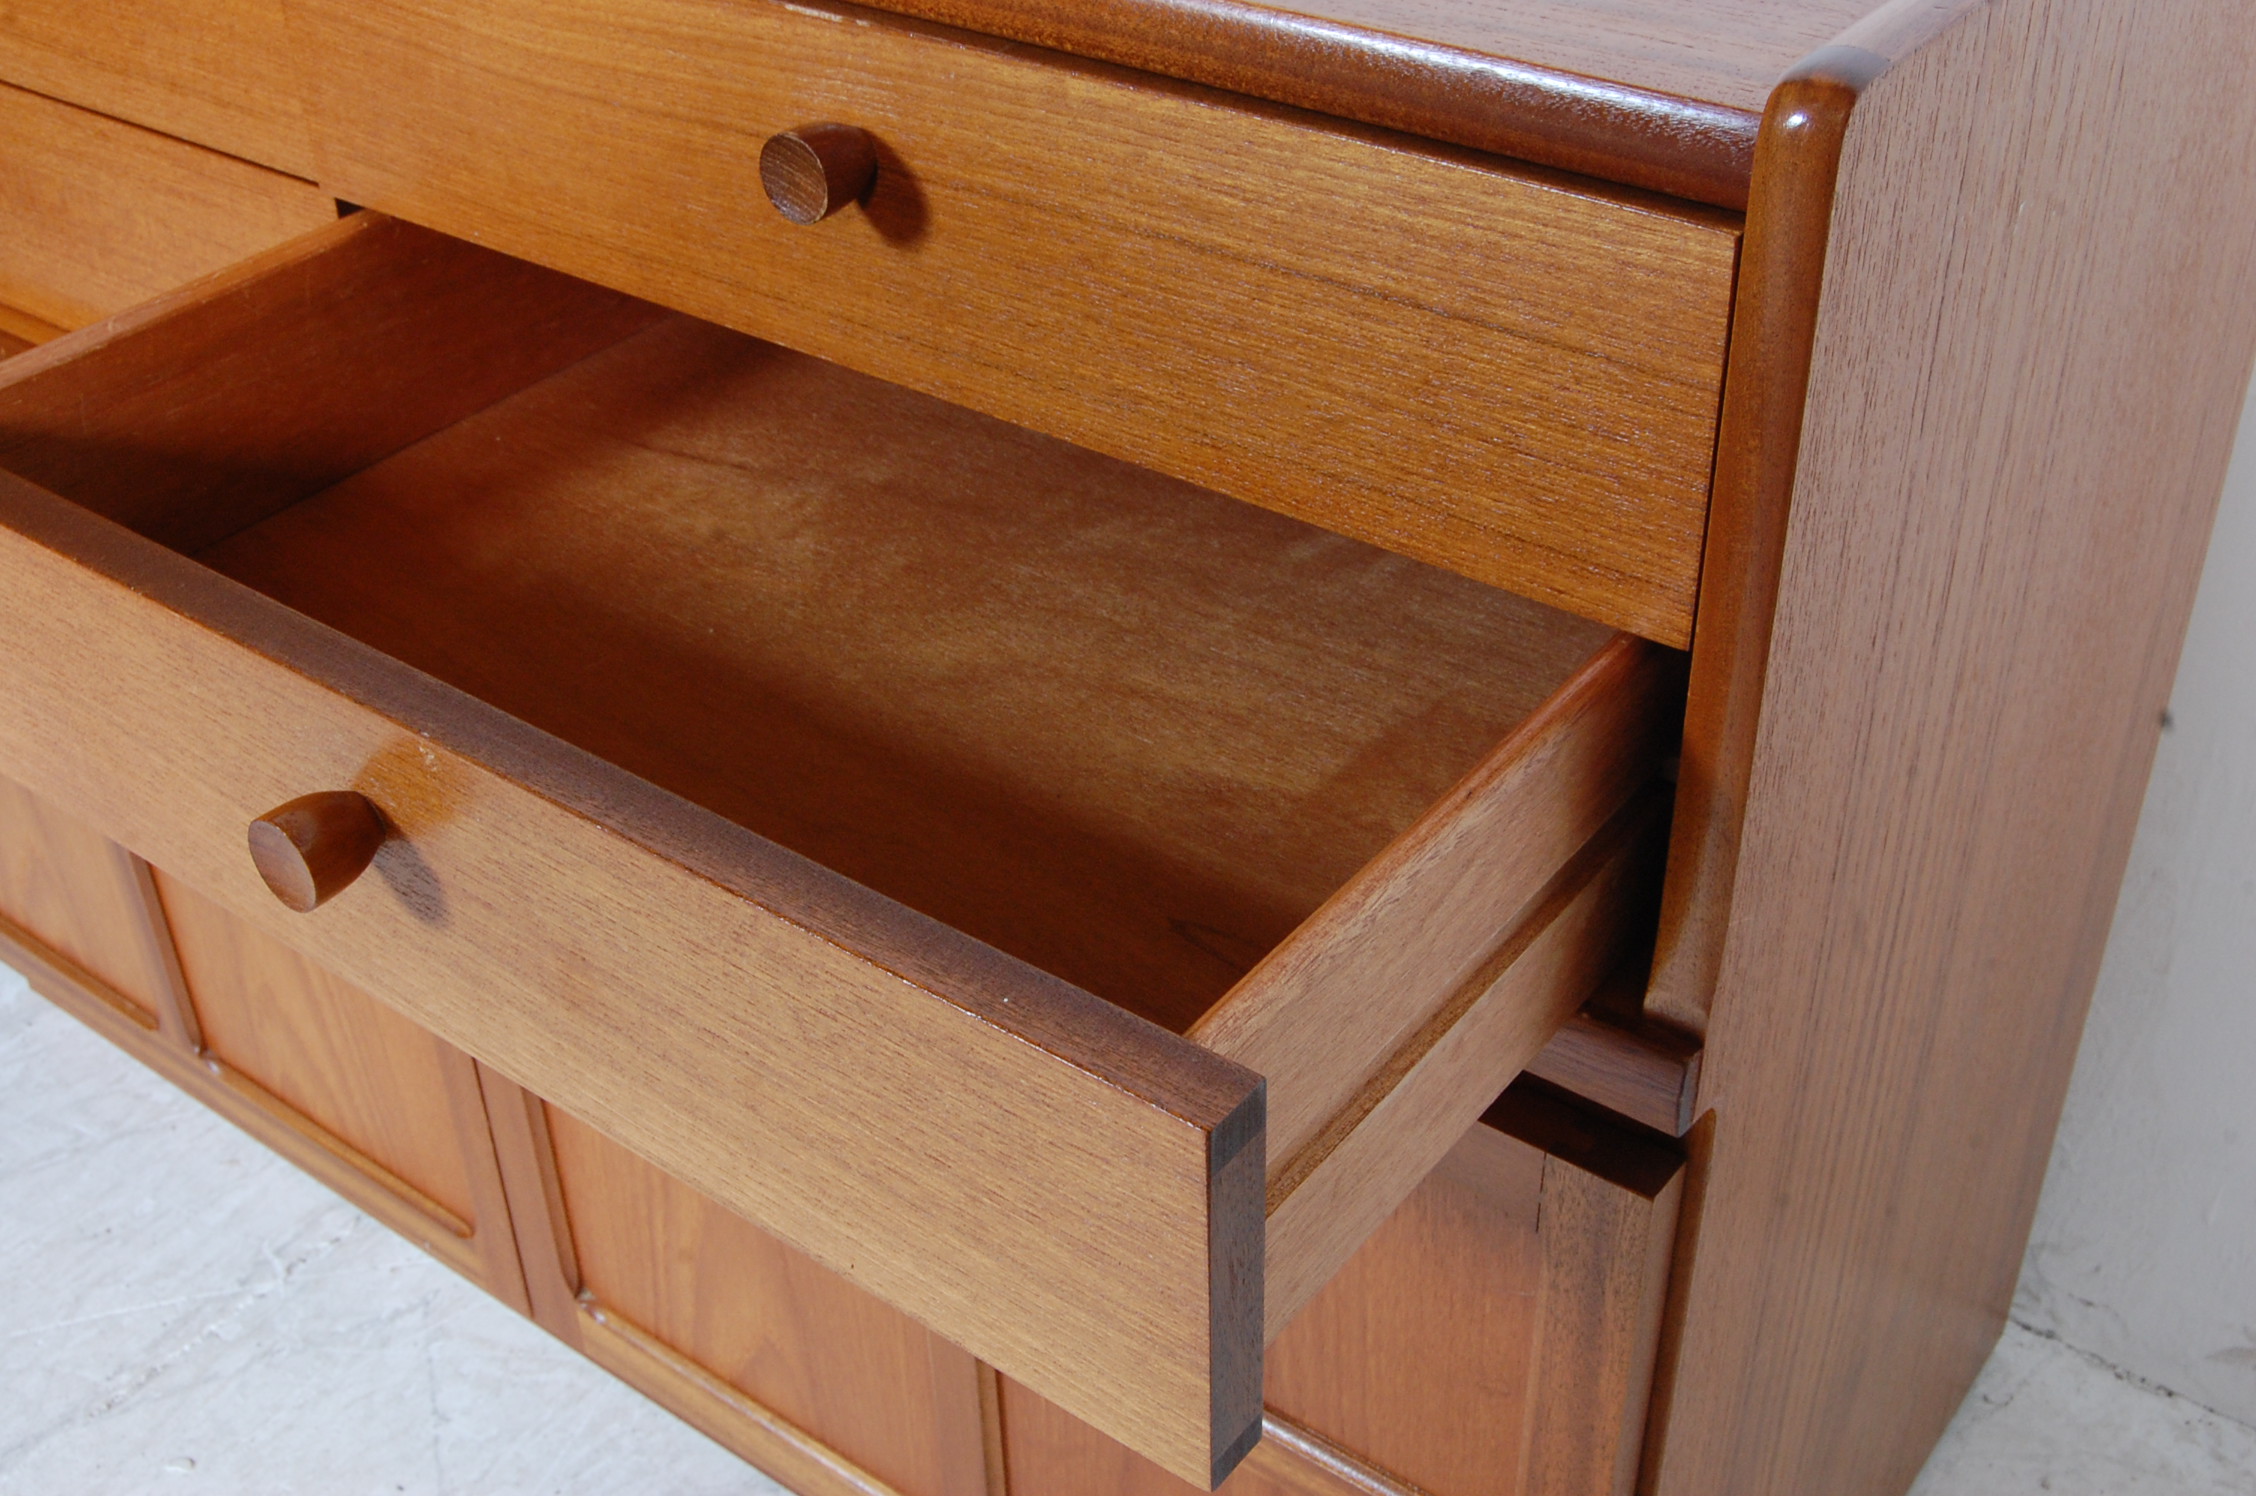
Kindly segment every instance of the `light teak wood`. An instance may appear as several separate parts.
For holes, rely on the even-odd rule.
[[[527,1306],[501,1181],[470,1060],[247,928],[11,782],[0,781],[0,959],[22,971],[40,992],[248,1132],[506,1302]]]
[[[553,1331],[806,1496],[989,1496],[976,1362],[913,1322],[488,1070],[484,1075],[537,1317]]]
[[[311,230],[336,216],[333,200],[310,185],[192,145],[0,83],[0,213],[9,227],[0,237],[0,323],[32,343],[137,303]],[[9,25],[45,12],[43,7],[13,9],[0,23],[0,77],[5,73]]]
[[[1777,468],[1717,496],[1738,577],[1710,580],[1768,643],[1758,672],[1728,643],[1695,667],[1684,786],[1745,784],[1734,862],[1711,891],[1711,953],[1669,1000],[1707,1018],[1705,1188],[1651,1482],[1658,1493],[1898,1493],[1909,1484],[2003,1326],[2152,756],[2256,339],[2256,292],[2245,247],[2256,234],[2256,101],[2241,84],[2256,58],[2244,5],[2192,2],[2168,14],[2117,0],[1993,0],[1952,6],[1892,6],[1811,59],[1772,104],[1774,179],[1757,163],[1748,301],[1783,319],[1807,295],[1807,353],[1781,368],[1799,441],[1764,454]],[[1732,681],[1754,692],[1719,732],[1701,718]],[[1783,237],[1760,250],[1770,212]]]
[[[20,4],[0,15],[0,79],[306,179],[315,175],[299,90],[298,64],[285,26],[282,0],[91,0],[66,7]]]
[[[145,1027],[156,1028],[162,1012],[176,1002],[181,980],[170,946],[152,926],[142,877],[131,855],[8,779],[0,779],[0,911],[19,945],[41,946],[118,997]]]
[[[1189,1024],[1273,941],[1321,943],[1325,920],[1294,928],[1343,879],[1350,904],[1413,858],[1465,859],[1513,796],[1543,797],[1598,822],[1637,788],[1667,687],[1644,646],[1436,571],[747,340],[679,321],[655,326],[224,542],[214,559],[483,698],[477,701],[68,504],[11,488],[7,563],[27,649],[6,666],[62,730],[0,742],[0,759],[246,916],[479,1055],[498,1061],[706,1193],[1200,1481],[1232,1464],[1255,1427],[1262,1251],[1291,1304],[1328,1274],[1620,955],[1627,855],[1596,847],[1527,897],[1484,885],[1463,914],[1431,887],[1394,896],[1404,927],[1452,931],[1402,993],[1405,1038],[1313,1067],[1343,1097],[1310,1164],[1264,1195],[1258,1077],[1113,1005]],[[187,298],[26,355],[0,392],[0,437],[107,505],[122,497],[96,442],[57,439],[153,374],[160,413],[281,395],[254,355],[199,378],[172,325],[249,350],[288,337],[307,285],[360,284],[368,294],[322,303],[350,402],[325,424],[293,382],[312,457],[249,507],[237,485],[177,474],[165,503],[127,488],[137,522],[158,534],[215,533],[282,501],[341,455],[380,456],[409,428],[385,382],[411,392],[416,423],[486,398],[498,374],[448,341],[411,359],[401,345],[436,333],[409,290],[446,269],[437,307],[467,317],[462,346],[508,345],[522,374],[648,314],[374,220]],[[399,833],[375,859],[378,896],[338,899],[292,930],[215,829],[310,781],[366,792]],[[892,549],[891,592],[801,588]],[[92,760],[57,746],[91,734],[92,713],[115,725]],[[1013,958],[1029,955],[1101,988],[1105,1002]],[[839,876],[842,871],[948,918],[941,926]],[[909,482],[927,471],[980,473],[979,484]],[[742,828],[788,830],[797,855]],[[743,751],[782,728],[780,755]]]
[[[722,9],[688,0],[408,3],[305,5],[326,184],[343,195],[1394,549],[1676,646],[1689,639],[1737,232],[1729,219],[1526,173],[1497,162],[921,25],[768,0]],[[759,142],[810,119],[852,121],[879,142],[878,186],[866,207],[809,234],[756,205]]]
[[[1626,1496],[1633,1486],[1684,1170],[1670,1150],[1593,1120],[1546,1093],[1517,1088],[1473,1129],[1273,1346],[1266,1381],[1271,1433],[1261,1450],[1222,1489],[1233,1496],[1403,1496]],[[1006,1383],[1003,1420],[1013,1496],[1174,1496],[1184,1485],[1014,1384]]]
[[[223,538],[649,322],[657,314],[640,303],[361,214],[258,253],[195,284],[139,303],[64,346],[49,345],[12,360],[0,399],[0,465],[171,545],[195,549]],[[403,377],[404,368],[443,358],[424,378]],[[345,339],[357,356],[336,356]]]

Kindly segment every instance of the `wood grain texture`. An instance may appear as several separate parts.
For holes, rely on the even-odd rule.
[[[1269,1174],[1274,1189],[1308,1167],[1299,1157],[1392,1059],[1498,951],[1559,872],[1654,775],[1673,734],[1676,670],[1661,650],[1619,637],[1594,654],[1464,777],[1332,896],[1188,1031],[1198,1042],[1263,1074],[1269,1085]],[[1473,1098],[1474,1109],[1448,1129],[1453,1139],[1518,1066]]]
[[[1259,1080],[1182,1040],[903,909],[81,510],[6,479],[0,607],[20,648],[0,657],[9,693],[40,702],[40,730],[0,729],[0,764],[282,940],[317,941],[322,964],[475,1054],[506,1063],[684,1178],[999,1365],[1020,1368],[1202,1480],[1254,1415],[1215,1435],[1216,1360],[1259,1345],[1258,1278],[1229,1277],[1260,1221],[1260,1178],[1228,1171],[1244,1148],[1261,1149]],[[360,887],[309,917],[284,912],[255,880],[238,828],[307,769],[370,793],[401,832]],[[36,535],[101,564],[68,561]]]
[[[284,905],[295,912],[308,913],[350,885],[366,869],[388,833],[380,813],[365,796],[349,791],[313,791],[262,814],[248,827],[247,848],[266,885]]]
[[[21,972],[38,992],[340,1195],[515,1308],[526,1309],[525,1295],[483,1123],[450,1094],[449,1109],[456,1118],[468,1118],[457,1141],[472,1158],[478,1209],[490,1209],[483,1229],[472,1225],[359,1149],[240,1072],[187,1045],[101,977],[0,912],[0,961]],[[166,933],[151,926],[150,939]]]
[[[1510,169],[1500,162],[918,24],[771,0],[724,7],[701,1],[388,0],[308,7],[326,183],[343,195],[1423,559],[1676,646],[1689,638],[1737,233],[1735,221]],[[757,208],[759,142],[810,119],[855,123],[879,138],[880,178],[868,205],[809,232]],[[1354,211],[1308,214],[1308,203],[1354,203]]]
[[[1013,954],[1176,1028],[1203,1045],[1266,1077],[1271,1119],[1268,1315],[1272,1334],[1387,1213],[1621,954],[1636,903],[1611,878],[1556,932],[1537,916],[1547,884],[1652,772],[1664,742],[1674,672],[1659,651],[1455,579],[715,329],[683,321],[653,330],[224,544],[208,558],[228,574]],[[976,464],[980,488],[936,491],[893,474]],[[745,485],[746,470],[784,475],[787,503]],[[1446,776],[1495,734],[1505,739],[1451,789]],[[1284,943],[1216,1001],[1216,988],[1280,936]],[[660,527],[706,541],[674,553],[653,544]]]
[[[1268,1436],[1223,1490],[1231,1496],[1626,1496],[1631,1486],[1683,1172],[1681,1159],[1665,1147],[1597,1121],[1544,1091],[1517,1087],[1444,1160],[1272,1347],[1267,1376]],[[1014,1496],[1177,1496],[1185,1486],[1007,1381],[1003,1416]]]
[[[1506,1093],[1485,1117],[1489,1125],[1544,1153],[1540,1239],[1543,1281],[1533,1379],[1542,1390],[1530,1409],[1525,1451],[1526,1488],[1546,1496],[1627,1496],[1638,1487],[1652,1385],[1687,1173],[1678,1150],[1598,1118],[1579,1101],[1540,1082],[1522,1082]]]
[[[324,227],[10,361],[0,391],[0,465],[167,543],[188,549],[208,545],[647,323],[657,312],[625,298],[366,213]]]
[[[10,779],[0,778],[0,914],[30,937],[87,972],[153,1025],[177,976],[169,950],[150,926],[132,856]]]
[[[1621,1116],[1669,1136],[1683,1136],[1699,1117],[1701,1050],[1698,1041],[1670,1025],[1584,1009],[1568,1019],[1527,1066],[1527,1073]]]
[[[804,1496],[903,1496],[899,1488],[743,1389],[621,1315],[584,1290],[547,1105],[482,1064],[478,1069],[520,1251],[531,1314],[545,1329]],[[963,1440],[977,1438],[984,1483],[973,1488],[989,1496],[1005,1496],[991,1484],[1001,1456],[987,1452],[986,1419],[967,1429],[961,1393],[962,1354],[934,1340],[953,1373],[958,1397],[932,1400],[950,1416],[947,1428],[893,1430],[887,1448],[920,1450],[919,1432],[957,1458]],[[715,1251],[683,1254],[669,1237],[659,1255],[641,1264],[648,1288],[654,1282],[660,1299],[682,1300],[679,1281],[694,1285],[712,1270]],[[684,1189],[582,1127],[637,1192],[682,1196]],[[821,1338],[791,1347],[793,1365],[854,1352]],[[721,1215],[725,1235],[753,1231],[770,1259],[789,1251],[735,1218]],[[717,1294],[724,1307],[745,1302],[732,1286],[733,1263],[723,1263]],[[983,1402],[993,1372],[972,1363],[974,1402]],[[853,1293],[833,1277],[818,1285],[833,1297]],[[717,1325],[722,1340],[743,1334],[743,1324]],[[620,1222],[604,1221],[598,1234],[621,1239]],[[691,1212],[693,1227],[717,1208],[706,1202]],[[822,1271],[796,1258],[802,1276]],[[869,1391],[849,1363],[848,1380]]]
[[[456,1117],[446,1073],[449,1065],[470,1063],[431,1035],[159,872],[157,883],[201,1025],[204,1051],[378,1162],[438,1204],[467,1233],[480,1218],[461,1138],[486,1134],[483,1115]]]
[[[546,1118],[579,1277],[580,1311],[606,1325],[625,1324],[700,1368],[901,1496],[986,1496],[987,1483],[974,1360],[897,1312],[552,1108]]]
[[[579,1299],[580,1273],[556,1165],[545,1103],[487,1066],[474,1061],[526,1291],[526,1311],[543,1328],[574,1349],[584,1349],[581,1332],[585,1316]]]
[[[306,179],[314,175],[296,63],[284,20],[282,0],[91,0],[68,7],[20,3],[0,12],[0,79]]]
[[[1869,8],[1860,0],[1731,0],[1690,6],[1659,0],[1501,0],[1445,5],[1426,0],[1339,0],[1290,10],[1236,0],[1110,0],[1097,4],[1041,0],[884,0],[879,8],[936,20],[1731,208],[1745,207],[1763,102],[1773,82],[1806,53]]]
[[[1649,802],[1630,805],[1537,896],[1531,910],[1416,1034],[1395,1050],[1330,1125],[1270,1181],[1266,1295],[1267,1333],[1275,1337],[1456,1143],[1497,1090],[1521,1070],[1636,940],[1645,923],[1658,807]]]
[[[577,1345],[592,1359],[761,1470],[773,1475],[798,1496],[908,1496],[850,1459],[624,1319],[589,1301],[583,1304]]]
[[[334,219],[334,200],[311,185],[193,145],[0,83],[0,215],[9,226],[0,239],[0,304],[56,329],[77,327],[234,263]],[[0,17],[0,75],[5,77],[11,25],[44,7],[14,7]]]
[[[1533,820],[1511,800],[1556,796],[1586,826],[1637,784],[1668,689],[1654,651],[1524,600],[778,349],[679,318],[661,322],[220,544],[213,559],[355,637],[336,636],[82,510],[16,487],[18,603],[32,642],[7,668],[59,723],[115,722],[97,763],[65,753],[71,734],[20,736],[7,759],[281,938],[485,1059],[510,1066],[713,1197],[1203,1481],[1236,1460],[1256,1426],[1264,1157],[1259,1079],[1072,986],[1184,1026],[1371,858],[1381,887],[1420,858],[1465,873]],[[1267,1267],[1304,1299],[1615,961],[1631,903],[1610,876],[1570,912],[1468,879],[1465,899],[1349,897],[1430,926],[1436,952],[1380,1051],[1331,1055],[1340,1104],[1295,1158]],[[430,235],[379,221],[319,236],[359,269],[326,271],[301,254],[29,356],[0,387],[0,415],[107,503],[119,486],[98,442],[54,440],[110,409],[110,387],[247,430],[271,384],[166,353],[174,325],[265,329],[297,284],[368,284],[327,345],[353,401],[411,385],[419,420],[460,400],[447,347],[374,373],[408,325],[380,264],[431,274]],[[265,924],[238,829],[259,806],[312,782],[366,792],[398,834],[307,932]],[[160,503],[134,490],[143,526],[178,536],[245,505],[205,477]],[[284,431],[318,431],[317,460],[384,450],[403,418],[384,407],[377,438],[319,421],[307,397]],[[1532,717],[1534,751],[1507,748],[1453,800],[1449,785]],[[535,279],[531,311],[566,321],[576,303]],[[523,338],[532,374],[574,335]],[[1385,944],[1389,920],[1333,921]],[[470,347],[502,335],[492,314],[471,323]],[[747,1084],[789,1104],[745,1108]]]
[[[1760,722],[1705,1065],[1713,1118],[1699,1231],[1652,1482],[1671,1493],[1902,1492],[2002,1326],[2146,778],[2256,337],[2247,245],[2256,234],[2256,101],[2243,86],[2256,44],[2239,4],[2182,4],[2159,26],[2150,8],[2109,0],[1994,0],[1950,10],[1902,9],[1842,41],[1869,54],[1843,139]]]

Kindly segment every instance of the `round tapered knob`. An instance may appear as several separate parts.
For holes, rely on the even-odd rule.
[[[353,791],[327,791],[304,795],[270,811],[251,822],[248,833],[249,852],[264,883],[285,906],[299,913],[310,912],[354,881],[368,866],[389,832],[378,809],[366,796]]]
[[[867,131],[845,124],[825,123],[804,126],[772,136],[761,148],[760,177],[771,203],[788,219],[803,226],[819,222],[850,202],[861,199],[873,183],[878,168],[874,140]]]

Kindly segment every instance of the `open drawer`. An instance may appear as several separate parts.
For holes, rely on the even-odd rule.
[[[1179,1476],[1218,1481],[1259,1435],[1263,1345],[1390,1213],[1648,925],[1651,783],[1678,697],[1669,652],[1431,567],[430,232],[367,213],[10,362],[1,383],[0,513],[0,770]],[[305,792],[350,789],[369,797],[390,832],[366,875],[308,916],[274,901],[244,850],[251,819]]]

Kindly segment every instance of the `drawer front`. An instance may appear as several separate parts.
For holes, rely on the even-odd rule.
[[[70,5],[28,4],[0,8],[0,79],[309,179],[313,172],[297,76],[280,0],[85,0]]]
[[[315,228],[335,216],[334,200],[308,184],[166,136],[11,87],[0,85],[0,291],[0,330],[32,343],[134,304]]]
[[[303,8],[323,183],[342,195],[1315,522],[1675,646],[1689,639],[1737,238],[1733,222],[1507,169],[1499,162],[921,24],[796,3],[698,0],[315,0]],[[878,183],[866,204],[808,228],[790,224],[764,201],[755,163],[768,135],[823,120],[856,124],[877,137]]]

